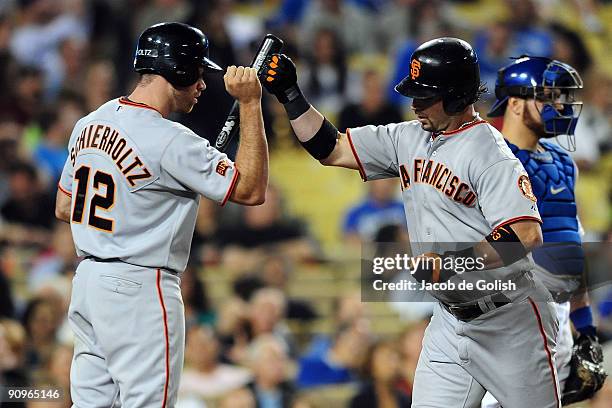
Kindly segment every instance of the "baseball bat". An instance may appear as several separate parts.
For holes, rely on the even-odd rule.
[[[225,152],[230,143],[239,132],[239,123],[240,119],[239,114],[239,105],[237,101],[234,101],[233,105],[221,130],[217,136],[215,143],[215,147],[220,151]],[[282,49],[284,44],[282,40],[272,34],[267,34],[261,44],[257,52],[251,65],[252,68],[256,68],[259,74],[265,60],[271,54],[280,52]]]

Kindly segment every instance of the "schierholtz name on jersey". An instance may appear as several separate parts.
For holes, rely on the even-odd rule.
[[[152,176],[150,172],[145,166],[134,150],[129,144],[127,139],[121,136],[118,131],[109,126],[98,124],[91,124],[83,129],[70,150],[70,159],[74,167],[77,156],[85,149],[96,149],[103,152],[110,157],[126,180],[133,188],[136,184],[136,181],[148,179]]]

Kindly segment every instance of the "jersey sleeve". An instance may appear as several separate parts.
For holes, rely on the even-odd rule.
[[[529,178],[518,159],[506,159],[498,162],[485,169],[476,182],[475,186],[480,206],[485,217],[491,226],[492,230],[500,226],[518,221],[531,219],[542,223],[537,207],[536,198],[533,192]]]
[[[397,148],[400,129],[397,123],[381,126],[367,126],[347,129],[347,135],[352,152],[358,164],[361,177],[364,181],[387,178],[397,177],[399,174]]]
[[[70,157],[68,157],[64,165],[58,184],[58,189],[65,194],[70,197],[72,196],[73,169],[72,161]]]
[[[160,162],[161,171],[188,190],[196,192],[223,205],[227,202],[235,186],[239,173],[234,163],[223,153],[211,146],[207,140],[192,133],[182,132],[175,135],[163,153]]]

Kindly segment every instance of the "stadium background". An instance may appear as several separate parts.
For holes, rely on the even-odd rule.
[[[1,0],[0,13],[0,385],[54,385],[68,392],[72,337],[65,318],[76,260],[69,227],[53,218],[56,186],[66,155],[65,147],[75,120],[112,98],[127,94],[134,84],[132,61],[136,38],[145,27],[160,21],[183,21],[201,28],[211,41],[211,58],[221,65],[248,64],[263,34],[271,31],[286,40],[286,52],[297,62],[302,90],[341,130],[354,125],[389,123],[411,118],[408,101],[393,93],[392,86],[407,73],[410,53],[420,42],[447,34],[471,41],[479,55],[483,80],[493,89],[496,69],[522,53],[555,57],[576,67],[585,79],[584,107],[577,131],[575,159],[581,169],[577,189],[580,216],[588,242],[611,242],[612,106],[612,2],[596,0],[454,0],[284,0],[248,1],[226,0]],[[271,155],[271,186],[266,203],[258,208],[220,207],[202,200],[192,249],[191,264],[182,280],[189,333],[180,407],[250,407],[256,398],[259,406],[316,407],[363,406],[368,397],[404,403],[411,392],[411,382],[430,305],[411,303],[361,303],[359,288],[359,256],[363,243],[407,239],[396,180],[364,184],[348,170],[324,168],[307,156],[296,144],[281,106],[266,94],[263,101]],[[232,102],[224,90],[221,76],[209,76],[204,95],[190,116],[174,117],[209,139],[214,139]],[[603,339],[612,339],[612,292],[604,287],[594,295]],[[612,388],[609,381],[595,403],[578,405],[595,408],[612,407]],[[482,116],[486,113],[492,94],[478,104]],[[71,406],[69,399],[59,404],[30,403],[26,406]],[[610,369],[612,343],[605,344]],[[264,389],[276,390],[272,393],[252,392]]]

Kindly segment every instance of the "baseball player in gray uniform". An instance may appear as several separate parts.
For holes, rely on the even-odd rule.
[[[399,93],[412,97],[417,120],[383,126],[364,126],[341,133],[306,101],[298,86],[295,65],[284,55],[273,55],[267,62],[261,79],[263,84],[284,106],[298,139],[306,150],[323,164],[358,170],[365,181],[399,176],[413,253],[429,261],[411,272],[417,281],[428,283],[459,282],[464,276],[443,265],[457,258],[481,258],[489,277],[514,282],[515,289],[484,288],[468,291],[453,290],[429,292],[439,300],[426,333],[414,380],[413,407],[424,408],[478,407],[487,390],[506,408],[558,408],[560,404],[558,380],[554,362],[557,322],[548,291],[532,274],[533,264],[526,255],[541,243],[540,218],[528,176],[505,142],[501,134],[478,116],[473,107],[481,91],[477,56],[467,42],[453,38],[441,38],[424,43],[412,54],[410,73],[396,88]],[[442,243],[458,243],[455,250],[440,251]]]
[[[184,345],[184,312],[179,285],[180,275],[187,263],[200,195],[224,205],[228,200],[249,206],[263,203],[268,179],[268,156],[261,109],[261,86],[255,69],[230,66],[224,76],[226,90],[240,103],[240,146],[234,163],[186,127],[167,119],[171,112],[190,112],[204,88],[203,71],[223,71],[208,56],[208,40],[200,30],[181,23],[162,23],[148,28],[140,36],[133,64],[141,79],[130,96],[111,100],[77,122],[69,142],[69,155],[58,187],[56,217],[70,223],[77,253],[85,258],[76,269],[68,318],[75,335],[75,348],[71,371],[71,396],[75,407],[171,407],[175,405],[183,363]]]

